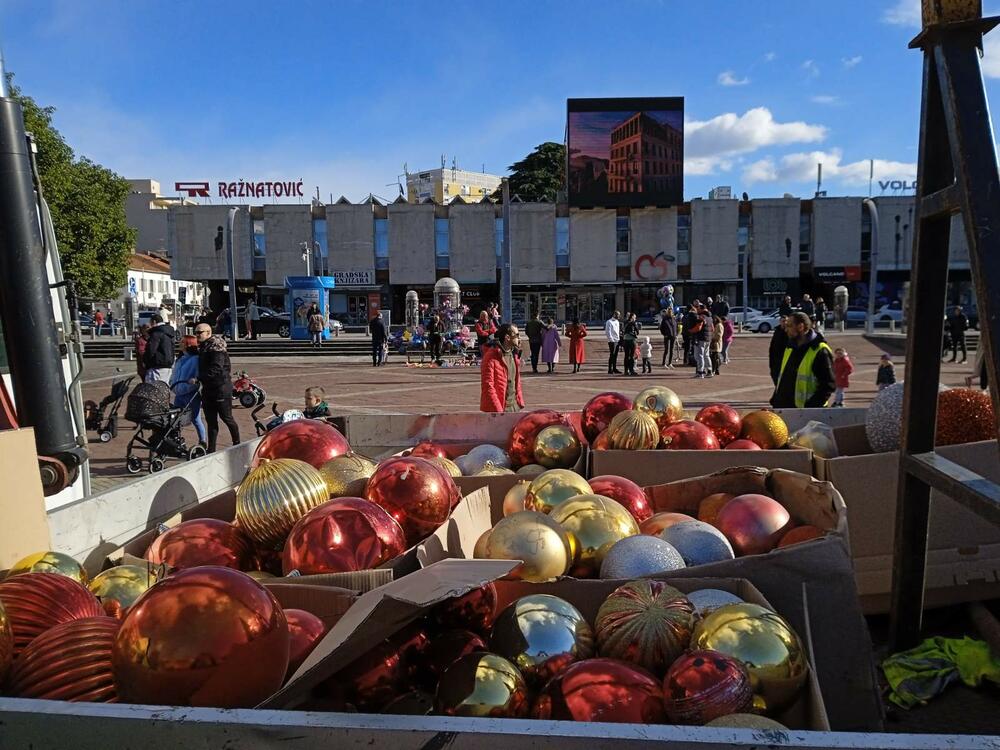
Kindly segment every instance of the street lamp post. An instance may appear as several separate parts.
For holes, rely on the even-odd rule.
[[[871,223],[871,238],[868,307],[865,325],[867,334],[874,333],[875,302],[877,285],[878,255],[878,237],[879,223],[876,203],[872,199],[867,198],[863,200],[864,207],[868,210]]]
[[[225,237],[225,244],[227,256],[229,293],[230,325],[231,340],[235,342],[238,338],[238,319],[234,256],[233,237],[235,219],[237,210],[234,206],[228,209]]]
[[[302,258],[306,265],[306,276],[312,276],[312,250],[307,242],[302,242],[300,245],[302,252]]]
[[[509,181],[505,177],[502,181],[502,214],[503,236],[501,262],[501,310],[503,319],[513,324],[511,262],[511,213]]]

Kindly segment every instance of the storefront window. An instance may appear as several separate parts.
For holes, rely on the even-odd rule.
[[[635,286],[627,289],[626,309],[630,312],[634,312],[639,319],[644,322],[651,322],[660,309],[658,294],[659,286]]]
[[[435,218],[435,264],[437,269],[449,269],[449,219],[443,218]]]
[[[575,318],[589,326],[601,325],[614,312],[615,295],[612,293],[594,292],[566,294],[566,319],[571,320]]]
[[[555,255],[556,268],[569,268],[570,251],[569,232],[569,217],[556,217]]]
[[[388,219],[375,219],[375,266],[376,270],[388,270],[389,266]]]

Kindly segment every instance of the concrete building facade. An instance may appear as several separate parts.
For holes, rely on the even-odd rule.
[[[429,200],[446,206],[459,197],[465,202],[479,202],[497,190],[501,182],[501,177],[483,172],[475,172],[454,168],[443,168],[406,174],[407,201],[411,203],[420,203]]]

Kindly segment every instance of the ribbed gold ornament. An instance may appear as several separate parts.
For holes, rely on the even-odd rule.
[[[377,467],[377,463],[366,457],[352,452],[334,458],[323,464],[319,470],[321,475],[326,483],[331,498],[348,497],[364,497],[364,492],[367,482]]]
[[[451,477],[455,478],[463,476],[462,471],[454,461],[446,457],[434,456],[428,459],[444,467]]]
[[[319,471],[305,462],[295,459],[275,459],[264,461],[256,468],[250,470],[237,490],[236,507],[236,518],[241,528],[255,541],[264,545],[273,545],[283,541],[295,523],[310,510],[329,499],[328,485]]]

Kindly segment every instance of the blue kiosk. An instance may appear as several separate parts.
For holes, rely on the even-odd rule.
[[[295,340],[307,340],[311,338],[308,328],[308,311],[313,303],[317,305],[325,320],[328,320],[329,310],[329,291],[335,287],[334,277],[316,276],[292,276],[285,278],[284,284],[286,289],[286,308],[290,317],[290,339]],[[323,340],[330,338],[328,325],[322,331]]]

